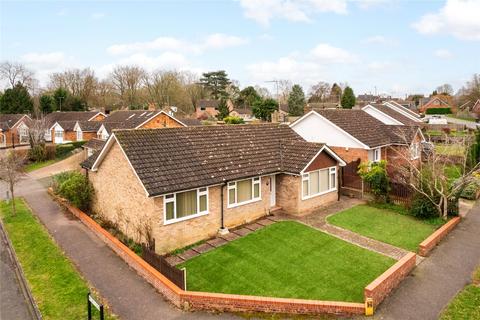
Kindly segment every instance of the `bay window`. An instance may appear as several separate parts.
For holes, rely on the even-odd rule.
[[[302,175],[302,199],[307,199],[319,195],[332,191],[336,190],[337,181],[337,171],[336,167],[329,167],[331,168],[322,169],[309,172]]]
[[[202,188],[170,194],[164,196],[164,224],[167,224],[185,220],[209,213],[208,212],[208,188]]]
[[[228,193],[228,207],[232,207],[243,204],[259,200],[261,199],[261,185],[260,187],[261,181],[260,177],[253,178],[229,182],[227,187]]]

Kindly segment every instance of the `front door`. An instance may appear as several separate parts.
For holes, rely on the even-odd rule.
[[[270,196],[271,194],[270,201],[270,207],[275,207],[276,203],[276,177],[275,175],[271,175],[270,178]]]

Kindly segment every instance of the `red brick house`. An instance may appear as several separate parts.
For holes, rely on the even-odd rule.
[[[431,97],[429,101],[424,104],[419,106],[418,110],[422,113],[426,113],[426,110],[433,108],[450,108],[453,114],[457,111],[453,103],[453,101],[452,97],[444,95],[437,95],[432,97]]]
[[[356,174],[356,169],[359,163],[362,162],[386,160],[388,164],[388,169],[391,174],[391,179],[395,178],[395,167],[402,165],[400,155],[410,154],[413,160],[421,161],[421,143],[424,138],[419,126],[395,125],[397,124],[388,125],[378,120],[363,110],[336,109],[338,110],[322,110],[310,112],[291,124],[292,129],[309,142],[325,143],[346,162],[348,166],[352,166],[352,174]]]
[[[137,240],[138,230],[148,224],[151,228],[156,251],[162,254],[213,236],[218,232],[228,232],[228,228],[237,226],[266,215],[280,207],[290,214],[298,214],[338,200],[338,170],[345,162],[325,145],[307,142],[286,125],[265,124],[257,125],[213,126],[155,129],[115,130],[102,149],[82,163],[95,189],[94,211],[117,224],[123,232]]]
[[[96,111],[71,111],[67,112],[54,112],[46,115],[45,118],[48,129],[45,135],[45,140],[50,141],[57,144],[66,142],[77,141],[77,133],[74,129],[77,122],[82,121],[88,121],[95,122],[102,121],[107,117],[102,112]]]
[[[22,114],[0,114],[0,148],[7,147],[14,145],[24,145],[29,143],[28,126],[31,119],[28,115]]]

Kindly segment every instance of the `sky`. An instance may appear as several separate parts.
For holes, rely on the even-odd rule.
[[[241,86],[258,85],[274,90],[272,80],[286,79],[303,86],[306,93],[313,84],[320,81],[348,83],[357,94],[378,93],[402,97],[410,93],[431,93],[439,84],[450,83],[456,90],[480,70],[480,0],[412,1],[390,0],[249,0],[111,1],[2,1],[0,3],[0,60],[19,61],[34,70],[41,85],[47,85],[49,73],[75,68],[92,68],[100,79],[106,77],[116,65],[134,64],[149,70],[189,70],[198,74],[215,70],[226,70],[231,79],[238,80]]]

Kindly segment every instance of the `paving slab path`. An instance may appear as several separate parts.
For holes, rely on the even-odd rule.
[[[480,264],[480,202],[478,202],[460,223],[421,264],[417,266],[409,277],[403,281],[399,288],[380,305],[375,315],[374,319],[430,320],[437,319],[442,311],[449,302],[463,287],[471,282],[472,271]]]
[[[24,197],[30,207],[65,253],[77,267],[80,272],[108,303],[112,311],[122,319],[143,320],[149,320],[160,319],[164,320],[177,319],[238,319],[238,317],[228,314],[213,314],[201,312],[190,313],[179,310],[166,301],[159,293],[124,262],[94,234],[79,221],[72,216],[65,214],[57,203],[53,201],[47,193],[45,187],[33,178],[27,176],[17,185],[17,195]],[[6,185],[0,182],[0,197],[5,195]]]

